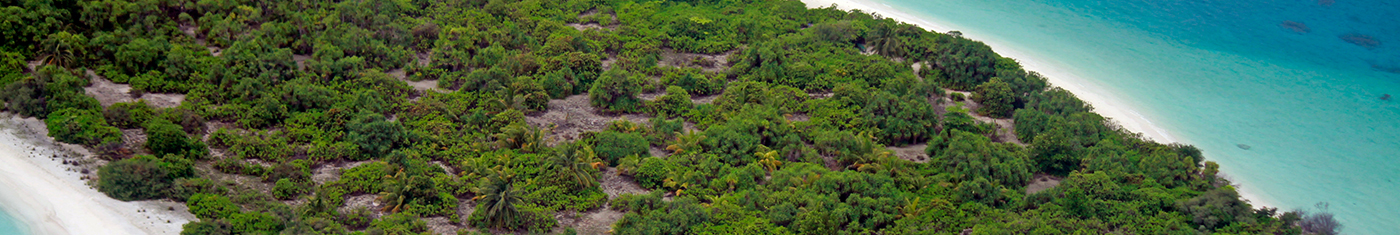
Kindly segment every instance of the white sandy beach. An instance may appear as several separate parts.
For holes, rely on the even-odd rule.
[[[996,38],[983,36],[949,23],[930,21],[935,19],[923,19],[897,10],[887,5],[863,0],[802,0],[809,8],[828,7],[835,3],[838,9],[847,10],[858,9],[868,13],[876,13],[884,17],[916,25],[925,29],[938,32],[959,31],[967,38],[984,42],[1001,56],[1012,58],[1021,63],[1026,70],[1038,72],[1045,76],[1051,85],[1063,88],[1094,107],[1094,112],[1111,119],[1125,129],[1132,132],[1140,133],[1146,138],[1161,143],[1190,142],[1185,140],[1180,140],[1170,135],[1166,129],[1158,126],[1117,98],[1128,94],[1112,94],[1113,91],[1089,85],[1085,78],[1068,69],[1067,65],[1054,64],[1049,60],[1034,57],[1024,51],[1032,48],[1018,48]],[[1277,207],[1277,203],[1262,200],[1252,188],[1239,188],[1241,196],[1255,206]]]
[[[167,200],[124,202],[113,199],[87,185],[81,177],[80,167],[62,164],[66,155],[71,154],[71,148],[52,144],[51,139],[43,136],[42,122],[34,118],[22,119],[11,117],[9,113],[0,114],[0,207],[15,217],[34,234],[178,234],[183,224],[193,220],[194,216],[180,203]]]

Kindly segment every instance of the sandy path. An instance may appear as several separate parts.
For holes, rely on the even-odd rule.
[[[64,153],[44,144],[34,144],[45,140],[31,140],[19,137],[28,135],[17,130],[14,125],[22,123],[4,113],[3,127],[0,131],[0,190],[0,206],[30,228],[32,234],[178,234],[183,224],[195,219],[181,203],[169,201],[145,201],[123,202],[110,198],[87,185],[78,172],[62,164]],[[50,158],[56,155],[60,158]]]

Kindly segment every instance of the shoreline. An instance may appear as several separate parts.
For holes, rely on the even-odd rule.
[[[183,224],[195,220],[182,203],[169,200],[158,200],[123,202],[109,197],[88,185],[81,171],[83,167],[65,164],[70,161],[91,158],[82,147],[55,143],[48,137],[42,122],[34,118],[20,118],[8,113],[0,113],[0,188],[12,189],[0,191],[0,208],[14,217],[16,221],[31,234],[180,234]],[[88,175],[96,175],[94,167]]]
[[[891,6],[871,0],[801,0],[809,8],[831,7],[834,3],[837,9],[846,10],[858,9],[866,13],[875,14],[901,22],[912,24],[926,30],[944,33],[954,30],[959,30],[965,38],[981,41],[989,46],[1000,56],[1014,59],[1022,65],[1025,70],[1039,72],[1046,78],[1050,86],[1059,87],[1066,90],[1093,107],[1093,111],[1107,118],[1129,132],[1140,133],[1144,138],[1161,143],[1189,143],[1170,134],[1168,130],[1159,126],[1124,102],[1112,98],[1114,92],[1088,83],[1087,79],[1068,69],[1067,65],[1056,64],[1043,58],[1035,57],[1010,43],[969,31],[952,23],[917,17],[913,14],[900,11]],[[1255,207],[1269,207],[1278,208],[1278,204],[1261,200],[1254,188],[1236,187],[1241,197]],[[1232,181],[1231,184],[1243,184],[1239,181]]]

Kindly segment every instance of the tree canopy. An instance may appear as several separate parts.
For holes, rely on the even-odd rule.
[[[559,0],[361,1],[18,0],[0,2],[0,100],[4,111],[42,119],[54,140],[101,150],[107,163],[97,171],[97,189],[118,200],[172,199],[185,202],[200,221],[185,224],[183,234],[417,234],[433,232],[489,233],[738,234],[1296,234],[1331,231],[1339,226],[1328,213],[1277,213],[1275,208],[1253,208],[1194,146],[1153,142],[1115,126],[1083,101],[981,43],[955,34],[934,32],[868,12],[809,7],[794,0],[708,1]],[[88,93],[99,78],[132,88],[125,96],[95,98]],[[174,106],[138,97],[184,97]],[[1062,179],[1058,186],[1040,179]],[[579,219],[617,219],[581,223]]]

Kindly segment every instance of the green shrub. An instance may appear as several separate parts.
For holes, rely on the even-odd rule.
[[[160,165],[168,174],[169,178],[174,179],[193,177],[195,174],[194,161],[185,158],[178,155],[168,154],[161,158],[160,159]],[[150,158],[154,156],[146,156]]]
[[[368,234],[419,234],[428,232],[428,228],[425,222],[411,215],[400,213],[382,217],[381,219],[370,222],[370,228],[366,229]]]
[[[227,189],[213,181],[205,178],[181,178],[175,180],[172,187],[170,188],[169,197],[178,201],[187,201],[196,194],[221,194],[228,190]]]
[[[871,96],[868,103],[863,106],[864,119],[880,130],[875,135],[886,144],[903,144],[924,142],[936,132],[937,122],[937,115],[934,111],[932,106],[922,99],[914,98],[904,98],[893,95],[888,92],[880,91]]]
[[[103,112],[105,119],[114,126],[125,129],[141,128],[143,124],[155,116],[155,111],[143,100],[135,102],[128,102],[116,103],[106,108]]]
[[[598,157],[606,161],[611,165],[617,165],[619,159],[632,155],[649,156],[649,145],[646,139],[640,133],[623,133],[612,131],[601,132],[594,136],[594,141],[598,145],[594,148]]]
[[[287,200],[294,199],[298,196],[302,194],[303,190],[301,187],[287,178],[284,178],[277,180],[273,189],[273,196],[280,200]]]
[[[640,110],[643,101],[635,96],[641,91],[645,79],[638,74],[633,74],[621,69],[612,69],[603,73],[588,91],[589,95],[590,104],[608,111],[617,112],[634,112]]]
[[[98,172],[99,179],[98,190],[116,199],[126,201],[153,199],[164,197],[167,190],[170,186],[172,179],[165,168],[161,166],[160,162],[152,157],[139,157],[112,162],[100,168]]]
[[[661,77],[660,82],[667,86],[678,86],[697,95],[710,95],[718,93],[723,90],[725,82],[722,76],[711,76],[700,73],[697,69],[677,69],[668,71]]]
[[[192,214],[203,220],[210,221],[223,218],[227,218],[231,215],[239,213],[241,209],[228,198],[222,195],[216,194],[207,194],[201,193],[190,196],[186,204]]]
[[[997,118],[1005,118],[1010,117],[1015,107],[1016,96],[1012,91],[1010,85],[1002,81],[998,78],[993,78],[991,81],[978,85],[972,99],[982,105],[977,111],[979,114]]]
[[[387,154],[405,140],[404,129],[400,123],[386,120],[384,116],[377,113],[361,113],[355,120],[345,125],[348,132],[347,139],[359,145],[361,152],[371,157],[381,157]]]
[[[222,221],[194,221],[184,224],[182,227],[181,235],[227,235],[232,234],[230,226]]]
[[[0,90],[0,101],[5,101],[5,109],[19,114],[23,116],[40,117],[47,115],[47,107],[44,87],[40,79],[25,79],[15,82],[9,83]]]
[[[281,231],[284,226],[279,218],[270,214],[262,212],[250,212],[248,213],[237,213],[233,214],[226,219],[231,226],[233,232],[237,234],[245,234],[260,233],[264,231]]]
[[[637,169],[635,175],[637,181],[643,188],[654,189],[661,187],[664,180],[670,176],[671,170],[668,163],[664,159],[653,157],[646,157],[641,160],[640,166]]]
[[[201,159],[207,154],[208,150],[203,142],[189,137],[183,130],[181,126],[172,123],[164,119],[151,119],[144,125],[147,138],[144,146],[157,156],[174,155],[182,156],[193,159]]]
[[[666,88],[667,94],[660,97],[651,105],[652,113],[659,115],[665,114],[665,116],[672,117],[678,116],[687,112],[693,107],[690,94],[683,88],[676,86],[670,86]]]
[[[49,136],[53,137],[60,142],[93,146],[101,144],[120,141],[121,135],[121,131],[115,127],[110,126],[101,115],[91,110],[67,108],[51,113],[45,121],[49,131]]]
[[[566,69],[564,70],[555,71],[544,75],[541,78],[540,84],[543,85],[546,91],[552,99],[562,99],[574,93],[573,84],[569,81],[569,77],[572,76],[572,71]]]

